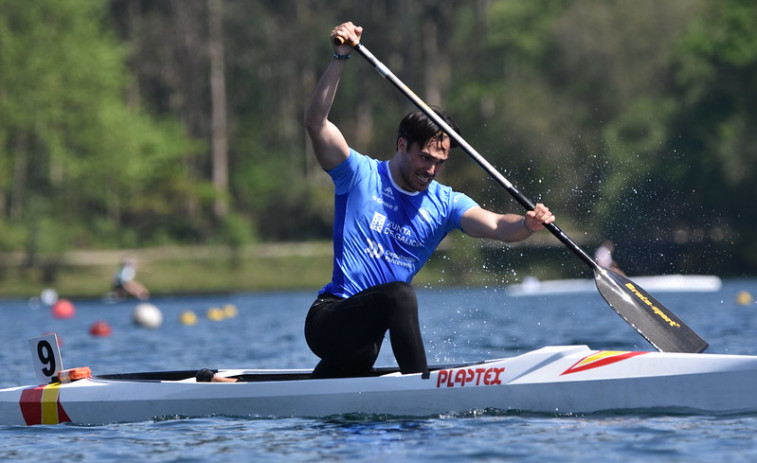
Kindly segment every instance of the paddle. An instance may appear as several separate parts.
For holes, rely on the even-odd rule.
[[[661,352],[682,352],[697,353],[705,350],[709,345],[676,316],[643,289],[627,278],[600,266],[556,225],[552,223],[545,226],[551,233],[593,270],[598,291],[610,306],[615,311],[653,346]],[[485,171],[511,194],[526,210],[534,210],[535,204],[518,190],[409,88],[400,80],[361,43],[353,44],[354,49],[370,63],[384,77],[389,81],[466,152]],[[341,37],[335,37],[334,42],[338,45],[345,43]]]

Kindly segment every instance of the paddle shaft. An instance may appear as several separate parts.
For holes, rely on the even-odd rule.
[[[496,181],[510,193],[526,210],[530,211],[535,208],[535,204],[522,193],[454,130],[431,108],[397,77],[362,44],[358,43],[353,48],[373,65],[376,70],[399,90],[417,107],[439,127],[453,140],[483,169]],[[544,225],[553,235],[589,266],[593,270],[600,270],[600,266],[554,223]]]

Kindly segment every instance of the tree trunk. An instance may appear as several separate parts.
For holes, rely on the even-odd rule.
[[[10,201],[10,217],[14,220],[21,220],[24,212],[25,197],[27,180],[28,152],[28,136],[25,131],[20,130],[15,135],[13,143],[13,173],[11,194]]]
[[[209,24],[210,85],[211,89],[212,111],[212,128],[211,132],[212,146],[212,178],[215,192],[214,211],[216,217],[221,218],[226,216],[229,210],[228,171],[227,109],[227,99],[226,95],[222,17],[223,13],[223,7],[222,0],[208,0]]]

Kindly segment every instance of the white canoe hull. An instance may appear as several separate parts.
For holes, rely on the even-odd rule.
[[[716,275],[690,275],[672,274],[670,275],[642,276],[631,277],[632,280],[647,291],[655,293],[666,292],[715,292],[720,290],[722,286],[722,280]],[[539,280],[532,277],[524,279],[523,283],[508,285],[507,290],[508,294],[514,296],[523,296],[582,293],[596,292],[596,282],[592,279]]]
[[[268,417],[320,417],[355,413],[397,416],[438,416],[449,413],[464,413],[477,410],[494,410],[565,414],[605,412],[641,412],[715,414],[757,412],[757,356],[639,352],[594,351],[585,346],[559,346],[544,348],[515,357],[455,368],[433,371],[427,380],[415,375],[390,374],[376,377],[329,379],[272,380],[231,383],[196,383],[193,377],[178,381],[85,379],[69,383],[0,389],[0,425],[56,424],[62,422],[90,425],[182,417],[223,416]],[[222,370],[224,375],[285,374],[307,374],[306,370]]]

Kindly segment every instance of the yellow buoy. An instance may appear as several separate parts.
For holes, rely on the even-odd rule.
[[[736,302],[741,305],[747,305],[752,303],[753,302],[753,298],[751,294],[747,291],[741,291],[737,294],[736,298]]]
[[[224,319],[225,317],[224,312],[222,309],[215,307],[211,307],[206,311],[207,318],[213,321],[220,321]]]
[[[232,304],[228,304],[224,306],[223,311],[226,318],[233,318],[237,316],[238,312],[237,307]]]
[[[192,311],[188,310],[183,312],[180,316],[180,322],[184,325],[191,326],[196,324],[198,320],[198,318],[196,314]]]

